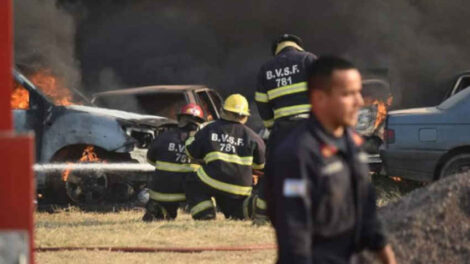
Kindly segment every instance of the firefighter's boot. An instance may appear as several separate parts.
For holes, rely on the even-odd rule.
[[[153,200],[149,200],[149,201],[146,205],[146,211],[142,219],[145,222],[150,222],[155,221],[164,220],[168,218],[168,214],[165,209],[164,207],[163,207],[155,201]]]

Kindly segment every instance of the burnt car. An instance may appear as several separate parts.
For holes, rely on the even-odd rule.
[[[388,82],[382,79],[365,79],[363,83],[362,95],[364,100],[364,106],[359,111],[357,124],[355,128],[358,133],[365,139],[364,148],[368,155],[368,162],[372,171],[380,171],[382,162],[380,158],[379,150],[383,143],[383,135],[385,120],[388,109],[392,103],[393,98],[391,92],[390,87]]]
[[[149,86],[109,91],[93,94],[92,103],[98,106],[149,115],[154,115],[163,116],[167,118],[176,120],[179,111],[181,107],[189,103],[194,103],[201,106],[208,121],[220,118],[220,109],[222,105],[222,100],[220,96],[216,91],[201,85],[159,85],[155,86]]]
[[[416,108],[392,111],[388,114],[385,129],[385,148],[381,152],[381,156],[384,162],[386,172],[390,176],[395,176],[425,182],[436,180],[446,176],[470,170],[470,113],[470,88],[470,73],[463,73],[458,76],[447,92],[444,101],[438,105],[433,107]]]
[[[152,171],[152,169],[138,168],[134,171],[121,168],[123,164],[146,164],[139,153],[139,149],[143,151],[158,134],[167,127],[175,124],[166,117],[140,115],[126,112],[84,105],[62,104],[45,93],[18,71],[14,70],[14,90],[12,94],[12,104],[15,130],[20,133],[33,131],[35,135],[36,151],[36,161],[35,170],[37,190],[39,195],[52,202],[72,201],[77,203],[86,204],[98,203],[108,199],[122,201],[128,199],[146,183],[147,179],[146,171]],[[78,162],[82,165],[99,165],[92,169],[72,169]],[[101,167],[113,168],[113,164],[120,164],[119,172],[107,171]],[[86,100],[81,102],[86,105]]]

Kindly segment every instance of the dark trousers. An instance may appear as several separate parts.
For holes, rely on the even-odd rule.
[[[144,220],[152,221],[155,220],[171,220],[176,218],[179,206],[186,201],[185,195],[186,183],[186,177],[196,176],[192,173],[174,173],[167,175],[154,175],[150,180],[149,186],[150,190],[150,199],[146,206],[146,212],[144,216]],[[158,193],[159,194],[153,197],[152,192]]]

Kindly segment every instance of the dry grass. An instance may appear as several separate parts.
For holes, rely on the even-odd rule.
[[[275,243],[273,231],[270,226],[254,227],[247,221],[235,221],[225,220],[220,214],[217,221],[193,221],[189,215],[181,212],[176,221],[145,223],[140,220],[143,212],[139,210],[122,211],[117,213],[96,213],[84,212],[73,207],[53,214],[36,212],[36,232],[35,243],[36,247],[89,246],[114,246],[131,247],[135,246],[150,247],[177,247],[238,246]],[[237,263],[274,263],[276,250],[262,250],[264,251],[240,252],[215,252],[191,253],[128,253],[87,251],[49,252],[36,254],[37,263],[137,263]]]
[[[213,252],[191,253],[130,253],[108,252],[65,251],[67,252],[45,253],[41,253],[37,254],[36,259],[38,263],[59,264],[67,263],[86,264],[92,263],[109,264],[124,263],[128,264],[155,263],[170,263],[174,264],[197,263],[201,264],[218,263],[222,263],[226,264],[231,263],[274,263],[275,259],[275,255],[274,251],[235,252]]]
[[[377,195],[377,205],[380,207],[384,206],[392,202],[399,201],[401,197],[414,190],[423,186],[423,183],[421,183],[409,180],[401,179],[401,181],[397,182],[388,177],[384,175],[374,174],[372,177],[372,183],[374,184]]]

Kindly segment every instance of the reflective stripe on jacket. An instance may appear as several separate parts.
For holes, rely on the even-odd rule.
[[[242,124],[222,119],[207,125],[195,135],[194,140],[188,140],[186,149],[190,157],[203,161],[203,165],[197,170],[197,175],[201,181],[212,188],[228,194],[239,196],[245,196],[250,195],[252,187],[252,169],[262,169],[264,166],[265,146],[263,141],[256,133],[246,126]]]
[[[292,47],[288,47],[283,50],[276,56],[262,66],[258,73],[257,88],[255,95],[255,100],[264,125],[269,128],[273,126],[275,120],[299,114],[308,113],[310,109],[309,101],[307,97],[307,68],[317,58],[314,54],[303,51],[299,51]]]

